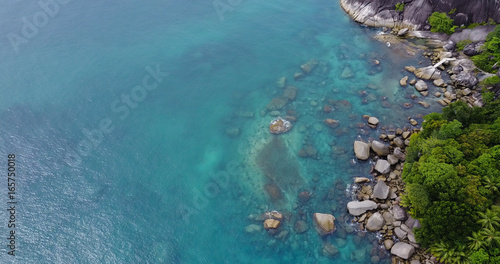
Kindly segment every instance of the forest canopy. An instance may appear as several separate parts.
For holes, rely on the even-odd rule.
[[[421,227],[416,230],[417,239],[424,247],[428,247],[439,260],[445,263],[500,263],[500,113],[499,102],[486,99],[485,107],[471,107],[460,101],[454,103],[443,109],[443,113],[433,113],[426,116],[422,132],[412,135],[403,172],[403,179],[406,185],[406,192],[403,198],[403,204],[409,208],[410,214],[421,222]]]

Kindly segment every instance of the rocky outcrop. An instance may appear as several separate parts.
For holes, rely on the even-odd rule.
[[[454,20],[456,17],[457,22],[476,23],[485,22],[491,19],[498,23],[500,22],[500,1],[479,0],[475,1],[463,0],[443,0],[439,1],[425,0],[412,0],[404,1],[404,7],[403,11],[396,11],[394,6],[402,1],[398,0],[341,0],[340,3],[345,12],[351,16],[356,21],[369,26],[377,27],[406,28],[413,30],[427,29],[427,18],[434,12],[442,12],[449,13],[452,9],[456,11],[449,16]]]
[[[452,78],[457,86],[461,86],[463,87],[470,88],[477,84],[478,82],[477,78],[472,74],[468,72],[463,71],[456,75],[456,77]]]
[[[441,77],[441,72],[434,67],[432,66],[426,66],[428,67],[419,68],[414,71],[415,76],[419,78],[428,80],[433,79],[433,80],[440,79]]]

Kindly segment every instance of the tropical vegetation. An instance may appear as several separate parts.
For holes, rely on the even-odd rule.
[[[401,3],[397,3],[395,6],[395,10],[399,12],[400,12],[404,11],[404,7],[405,5],[402,1]]]
[[[450,18],[446,13],[442,12],[434,12],[429,16],[428,20],[431,27],[431,32],[435,32],[433,33],[440,32],[450,34],[454,33],[457,26],[453,25],[453,19]]]
[[[500,263],[500,102],[493,100],[492,94],[487,93],[482,97],[486,100],[484,107],[469,107],[466,103],[458,101],[443,109],[443,113],[433,113],[426,116],[422,132],[412,135],[403,172],[403,179],[406,185],[403,205],[407,206],[411,215],[420,221],[421,227],[415,230],[417,240],[443,263]]]
[[[482,52],[479,54],[471,57],[471,59],[477,67],[487,72],[495,73],[498,69],[495,68],[494,65],[500,63],[500,25],[497,25],[494,30],[487,35],[485,43],[481,48]]]

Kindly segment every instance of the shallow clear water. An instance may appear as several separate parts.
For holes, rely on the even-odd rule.
[[[54,7],[45,24],[27,37],[23,34],[24,16],[31,22],[43,10],[37,2],[17,1],[6,4],[0,12],[0,136],[0,151],[5,160],[7,153],[16,153],[18,174],[17,258],[6,255],[7,248],[2,245],[0,263],[370,263],[371,254],[384,256],[374,235],[361,232],[347,233],[350,219],[343,208],[351,196],[349,187],[353,176],[369,174],[370,163],[353,164],[352,141],[358,138],[376,138],[381,131],[358,127],[364,114],[376,116],[381,120],[380,129],[408,126],[407,119],[439,108],[424,109],[407,97],[414,91],[399,86],[403,66],[426,61],[420,57],[409,58],[393,53],[390,47],[371,38],[378,32],[352,22],[342,11],[336,1],[315,0],[302,2],[276,1],[230,1],[234,5],[219,16],[211,1],[120,1],[74,1]],[[298,88],[297,97],[282,110],[281,116],[293,109],[298,119],[290,133],[275,137],[267,131],[272,117],[265,110],[268,103],[283,92],[275,83],[283,75],[288,84]],[[264,232],[246,233],[245,226],[263,223],[249,219],[249,215],[261,214],[267,210],[278,210],[288,215],[281,228],[290,232],[283,240]],[[337,219],[337,232],[321,239],[311,226],[314,212],[333,213]],[[257,162],[264,155],[271,157],[277,184],[284,194],[281,200],[272,202],[265,189],[270,180],[264,174],[270,169]],[[320,63],[310,74],[294,81],[294,74],[301,71],[300,65],[314,58]],[[312,145],[318,152],[318,159],[302,159],[298,154],[303,145]],[[324,242],[336,245],[340,253],[334,258],[327,258],[320,253]],[[293,232],[294,221],[304,218],[310,227],[304,235]],[[297,207],[297,194],[305,190],[314,194],[310,201]],[[333,129],[322,124],[325,118],[339,119],[339,126]],[[339,78],[347,66],[355,76],[347,79]],[[12,33],[24,38],[24,43],[11,44]],[[321,110],[329,102],[336,109],[328,115]],[[279,146],[276,151],[261,151],[270,142]],[[6,187],[2,185],[0,202],[7,204]],[[158,86],[150,91],[136,87],[145,83]],[[414,109],[404,110],[400,105],[405,102],[415,103]],[[230,136],[225,130],[239,128],[239,136]],[[0,216],[6,223],[7,214],[4,210]],[[241,112],[250,112],[254,115],[246,118]],[[380,67],[372,63],[373,59],[380,60]],[[389,263],[383,257],[379,263]]]

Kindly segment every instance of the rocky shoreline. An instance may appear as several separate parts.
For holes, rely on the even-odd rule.
[[[401,176],[403,170],[406,152],[406,148],[409,144],[411,134],[419,132],[418,128],[406,127],[402,129],[396,129],[393,133],[380,135],[380,140],[374,140],[370,142],[354,141],[354,152],[357,160],[371,160],[374,164],[371,173],[374,180],[364,177],[353,178],[356,185],[356,200],[347,203],[347,209],[354,218],[353,222],[359,224],[361,229],[379,233],[383,238],[380,242],[392,255],[392,263],[438,263],[435,258],[419,245],[416,240],[413,231],[420,226],[420,222],[410,216],[405,207],[401,205],[401,197],[404,193],[405,189]],[[432,39],[430,49],[422,54],[430,59],[433,65],[419,68],[407,65],[403,71],[405,76],[399,82],[401,87],[413,86],[420,96],[412,95],[411,99],[427,109],[429,104],[418,99],[429,95],[440,99],[436,101],[443,107],[455,101],[460,100],[471,106],[483,106],[481,92],[477,83],[493,74],[483,72],[476,68],[468,56],[475,55],[488,33],[492,31],[495,27],[488,26],[457,33],[449,37],[428,32],[410,31],[422,27],[422,23],[412,23],[402,19],[394,19],[389,15],[384,16],[384,12],[373,13],[371,19],[365,19],[370,10],[367,6],[363,8],[356,5],[363,1],[355,1],[341,0],[341,4],[345,11],[355,20],[369,26],[393,28],[390,34],[399,38],[412,37],[423,37]],[[463,52],[456,52],[456,43],[461,40],[470,39],[473,35],[473,42],[465,47]],[[419,125],[415,120],[409,119],[410,125],[415,126]],[[496,74],[500,77],[500,71]],[[429,87],[434,89],[430,92]],[[414,106],[409,104],[408,108]]]
[[[363,230],[380,234],[369,239],[373,246],[370,262],[375,263],[391,254],[393,263],[437,263],[436,259],[417,243],[413,230],[419,226],[418,220],[413,219],[400,203],[405,188],[401,177],[410,136],[420,130],[418,121],[423,115],[408,117],[408,125],[394,130],[384,117],[380,120],[373,116],[364,115],[365,122],[349,126],[357,131],[359,139],[370,134],[367,130],[382,132],[377,140],[358,140],[354,142],[354,153],[357,159],[364,161],[371,160],[374,164],[370,177],[353,177],[355,197],[352,201],[328,194],[328,199],[337,201],[340,210],[332,206],[332,214],[306,206],[309,200],[317,198],[313,191],[300,188],[304,182],[299,172],[292,174],[295,182],[274,177],[265,170],[271,157],[261,158],[268,148],[274,151],[288,151],[287,143],[282,140],[283,134],[289,137],[305,134],[303,147],[298,150],[297,157],[319,160],[321,153],[307,141],[308,132],[330,131],[339,136],[350,132],[329,114],[333,112],[349,111],[350,103],[345,100],[334,100],[326,98],[319,100],[296,98],[299,91],[295,86],[312,74],[329,72],[326,63],[312,59],[300,65],[300,71],[293,74],[292,78],[280,77],[274,85],[277,89],[274,96],[260,113],[261,120],[270,120],[261,127],[268,126],[267,133],[276,135],[268,140],[265,132],[255,153],[248,156],[249,164],[257,160],[255,167],[256,175],[260,169],[265,176],[260,180],[254,179],[256,189],[264,192],[279,211],[270,211],[268,207],[259,209],[261,213],[249,215],[248,220],[253,222],[244,229],[248,234],[265,231],[273,238],[265,244],[270,247],[282,241],[297,249],[304,240],[300,238],[313,226],[322,243],[319,253],[328,258],[338,257],[338,248],[346,245],[345,235],[356,232],[356,241],[362,240],[366,234]],[[459,99],[473,106],[482,106],[481,92],[476,89],[479,81],[491,75],[477,71],[465,53],[455,51],[456,40],[473,35],[479,43],[493,29],[481,27],[462,36],[446,36],[419,31],[387,29],[375,39],[394,45],[388,47],[405,46],[406,55],[413,56],[425,49],[424,55],[429,58],[433,65],[421,67],[407,66],[402,69],[403,77],[399,80],[400,89],[406,91],[405,102],[399,104],[403,110],[417,106],[428,109],[434,103],[443,107]],[[295,109],[298,104],[307,105],[323,114],[322,124],[317,123],[312,126],[296,125],[299,115]],[[333,155],[344,155],[349,159],[349,150],[332,146]],[[425,37],[426,46],[418,45],[406,40],[410,37]],[[341,72],[339,79],[352,78],[352,71],[347,65]],[[374,72],[380,68],[379,58],[370,58],[370,66]],[[335,183],[336,192],[342,191],[344,183]],[[327,240],[334,231],[335,244]],[[311,223],[306,210],[314,212]],[[366,97],[366,91],[361,91],[359,97]],[[357,166],[357,161],[352,159],[351,166]],[[350,259],[358,259],[353,251]],[[311,181],[315,182],[320,179],[315,176]],[[285,203],[297,199],[292,205]],[[290,191],[283,186],[291,186]],[[319,86],[325,86],[324,80]]]
[[[347,209],[354,218],[353,222],[359,224],[360,229],[380,233],[382,237],[380,241],[386,250],[390,251],[393,256],[393,263],[409,263],[413,264],[424,263],[436,263],[436,260],[422,249],[416,240],[413,230],[421,225],[419,221],[412,218],[401,204],[401,196],[404,192],[404,184],[401,177],[406,156],[406,148],[409,144],[411,134],[417,133],[419,129],[403,129],[399,128],[390,134],[381,134],[380,139],[370,142],[354,141],[354,150],[356,157],[361,160],[372,160],[374,165],[371,173],[374,180],[364,177],[356,177],[354,181],[357,188],[356,199],[347,204]]]
[[[458,26],[489,21],[490,19],[498,23],[500,22],[500,2],[483,0],[479,1],[455,0],[443,0],[439,1],[421,0],[408,0],[403,2],[398,0],[341,0],[340,4],[346,13],[350,15],[353,20],[366,25],[374,27],[407,28],[411,30],[429,30],[430,26],[427,22],[427,18],[434,12],[444,12],[450,14]],[[396,4],[403,4],[401,9],[397,10]]]

